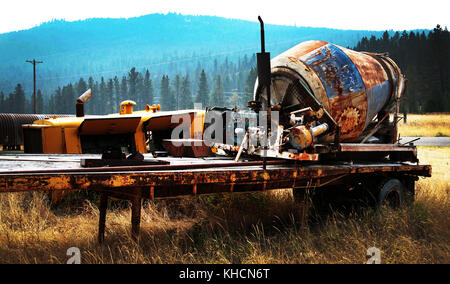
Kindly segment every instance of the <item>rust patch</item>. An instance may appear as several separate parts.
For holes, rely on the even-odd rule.
[[[341,127],[341,138],[343,142],[350,141],[359,137],[363,131],[365,126],[367,113],[367,97],[364,91],[347,96],[343,96],[335,97],[330,99],[331,115]]]
[[[299,58],[323,46],[327,44],[327,42],[314,40],[309,41],[303,42],[295,46],[289,50],[285,52],[286,54],[294,57]]]
[[[389,79],[386,72],[379,62],[372,57],[363,53],[358,52],[345,48],[341,48],[353,62],[356,66],[362,78],[365,85],[366,89],[370,89],[377,85],[382,83]]]
[[[339,117],[337,121],[338,124],[341,128],[341,133],[344,134],[350,133],[354,128],[358,126],[360,118],[360,114],[358,109],[354,107],[349,107],[345,109],[344,109]]]
[[[329,48],[324,49],[318,49],[309,55],[309,57],[315,59],[309,63],[309,67],[313,69],[319,76],[322,80],[324,84],[327,84],[328,88],[333,89],[335,94],[340,97],[343,94],[344,90],[342,83],[342,75],[338,67],[333,63],[338,59],[332,54],[332,50]]]

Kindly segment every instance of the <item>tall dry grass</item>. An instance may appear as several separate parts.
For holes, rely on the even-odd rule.
[[[428,114],[424,115],[412,114],[407,114],[407,123],[404,123],[403,120],[399,122],[399,134],[402,136],[413,136],[425,137],[446,136],[450,136],[450,114]]]
[[[115,202],[110,205],[116,207],[108,212],[106,242],[100,246],[96,240],[98,213],[97,207],[87,200],[77,204],[70,202],[71,208],[66,207],[69,203],[50,209],[45,195],[40,193],[26,194],[0,194],[0,263],[65,263],[69,257],[65,254],[69,247],[81,248],[81,263],[365,263],[367,248],[374,246],[381,250],[382,263],[450,263],[450,237],[449,160],[450,148],[421,147],[419,151],[421,162],[433,164],[433,178],[419,180],[417,187],[417,197],[415,203],[397,211],[386,209],[377,210],[365,209],[360,212],[347,214],[336,213],[321,222],[305,227],[300,226],[298,210],[289,191],[281,190],[271,193],[230,195],[215,195],[203,197],[152,202],[145,202],[142,214],[141,238],[139,243],[133,242],[130,236],[130,213],[125,202]]]

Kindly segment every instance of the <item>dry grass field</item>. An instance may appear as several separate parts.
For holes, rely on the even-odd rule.
[[[433,164],[433,177],[418,181],[416,201],[411,205],[396,211],[385,208],[380,210],[366,209],[348,216],[337,213],[317,224],[301,228],[296,206],[289,191],[285,190],[268,193],[245,195],[218,195],[196,198],[150,202],[144,204],[140,242],[136,243],[131,240],[129,232],[130,213],[125,202],[113,202],[114,209],[108,212],[106,240],[103,245],[98,245],[96,239],[98,216],[98,208],[89,201],[72,200],[55,208],[50,208],[44,194],[0,194],[0,263],[65,263],[69,257],[65,254],[69,247],[81,248],[81,263],[366,263],[366,249],[373,246],[380,248],[382,263],[450,263],[450,257],[450,160],[450,148],[419,147],[420,161]]]
[[[405,124],[402,119],[399,123],[399,133],[402,137],[407,136],[433,137],[438,136],[450,136],[450,114],[429,114],[425,115],[411,114],[407,114],[407,123]]]

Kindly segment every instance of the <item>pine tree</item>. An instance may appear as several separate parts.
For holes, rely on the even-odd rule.
[[[54,114],[56,113],[55,108],[55,97],[52,93],[52,95],[50,95],[50,97],[48,101],[48,108],[47,112],[50,114]]]
[[[149,70],[146,70],[144,81],[144,91],[143,95],[144,103],[151,105],[154,103],[154,91],[152,81],[150,77],[150,73]]]
[[[106,88],[106,93],[105,112],[106,114],[113,113],[114,111],[113,106],[115,101],[114,94],[114,84],[113,79],[110,78],[108,81]]]
[[[183,79],[181,86],[180,95],[180,102],[179,100],[180,106],[179,104],[180,109],[192,109],[193,107],[192,96],[191,94],[189,77],[187,74]]]
[[[175,104],[175,108],[176,110],[180,109],[180,103],[181,87],[182,81],[181,83],[181,78],[179,74],[177,74],[174,81],[174,88]]]
[[[6,112],[5,111],[5,97],[3,92],[1,90],[0,95],[0,113]]]
[[[69,112],[69,102],[67,86],[63,86],[61,90],[60,105],[61,103],[61,111],[60,113],[64,114],[68,114]]]
[[[86,113],[93,114],[95,113],[95,106],[94,108],[95,102],[95,98],[97,95],[95,92],[95,83],[92,77],[89,77],[88,80],[88,89],[91,89],[92,96],[89,102],[86,103],[85,106]],[[80,96],[82,94],[81,92]]]
[[[160,96],[161,104],[161,108],[165,110],[173,110],[174,106],[174,101],[171,90],[170,89],[169,78],[167,75],[163,75],[162,80],[161,78]]]
[[[213,91],[211,96],[211,100],[210,105],[213,106],[225,106],[225,97],[224,90],[221,79],[220,75],[217,75],[217,77],[215,83],[215,87]]]
[[[138,75],[136,79],[136,102],[139,109],[143,109],[145,105],[144,92],[145,92],[144,87],[144,79],[141,73],[138,73]]]
[[[198,90],[195,102],[197,103],[201,103],[203,107],[204,107],[208,106],[209,102],[209,97],[208,93],[209,93],[207,80],[205,71],[203,70],[202,69],[200,76],[198,86]]]
[[[84,79],[82,78],[80,78],[80,79],[76,85],[75,86],[76,96],[78,97],[88,90],[88,86]]]
[[[117,76],[115,76],[113,80],[114,82],[114,97],[113,108],[113,112],[117,112],[118,107],[121,101],[121,91],[120,84],[119,80]]]
[[[217,76],[216,75],[218,72],[218,63],[217,58],[214,59],[213,72],[213,76]]]
[[[248,101],[252,101],[253,99],[253,95],[255,83],[257,76],[257,72],[256,68],[252,68],[249,72],[247,77],[246,84],[244,91],[245,92],[244,99],[245,105]]]
[[[40,89],[38,89],[36,99],[36,104],[37,112],[38,114],[42,114],[44,111],[44,103],[42,94]]]
[[[107,87],[105,82],[104,77],[101,77],[101,81],[99,87],[99,97],[100,99],[98,105],[98,114],[104,114],[106,113],[106,109],[108,97],[107,92]]]
[[[20,113],[25,113],[26,100],[24,91],[23,90],[21,84],[17,84],[16,88],[15,86],[15,91],[13,95],[14,98],[13,105],[15,108],[15,112]]]
[[[67,114],[74,113],[75,107],[75,100],[76,102],[75,93],[73,87],[71,83],[66,86],[63,86],[61,93],[61,100],[60,98],[61,105],[61,109],[62,113]]]
[[[69,82],[68,89],[68,93],[69,109],[68,113],[71,114],[75,114],[76,109],[76,105],[75,107],[77,97],[76,94],[74,87],[71,82],[70,84]]]
[[[128,94],[129,98],[128,99],[136,101],[137,97],[136,95],[137,89],[138,72],[136,72],[135,67],[133,67],[128,74]]]
[[[202,69],[201,68],[200,62],[198,60],[197,63],[197,68],[196,66],[194,73],[195,71],[194,76],[194,82],[199,82],[201,74]],[[194,94],[198,92],[195,90],[195,86],[191,86],[192,88],[191,92]]]
[[[62,98],[62,91],[60,87],[57,87],[59,88],[55,90],[54,97],[54,113],[61,114],[65,113],[64,112],[63,108],[64,106]]]
[[[96,81],[95,80],[94,88],[92,91],[93,94],[97,94],[90,100],[94,100],[90,103],[93,104],[94,110],[95,110],[94,114],[101,114],[101,109],[100,92],[100,87],[98,82]]]
[[[128,89],[128,85],[126,76],[123,76],[122,79],[120,87],[120,93],[121,97],[120,98],[119,104],[123,101],[128,99],[129,98]]]

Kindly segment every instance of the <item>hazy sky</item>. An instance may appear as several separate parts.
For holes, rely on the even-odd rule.
[[[97,17],[125,18],[160,12],[160,13],[175,12],[194,15],[211,15],[256,21],[258,14],[262,16],[266,23],[289,25],[336,28],[343,29],[397,30],[423,28],[433,29],[438,23],[444,26],[449,25],[449,0],[443,0],[377,0],[373,1],[353,0],[322,0],[316,1],[306,0],[269,0],[252,1],[244,0],[224,0],[220,1],[212,0],[155,0],[63,0],[14,0],[10,1],[2,0],[0,7],[0,33],[30,28],[44,22],[54,19],[65,19],[69,21]]]

